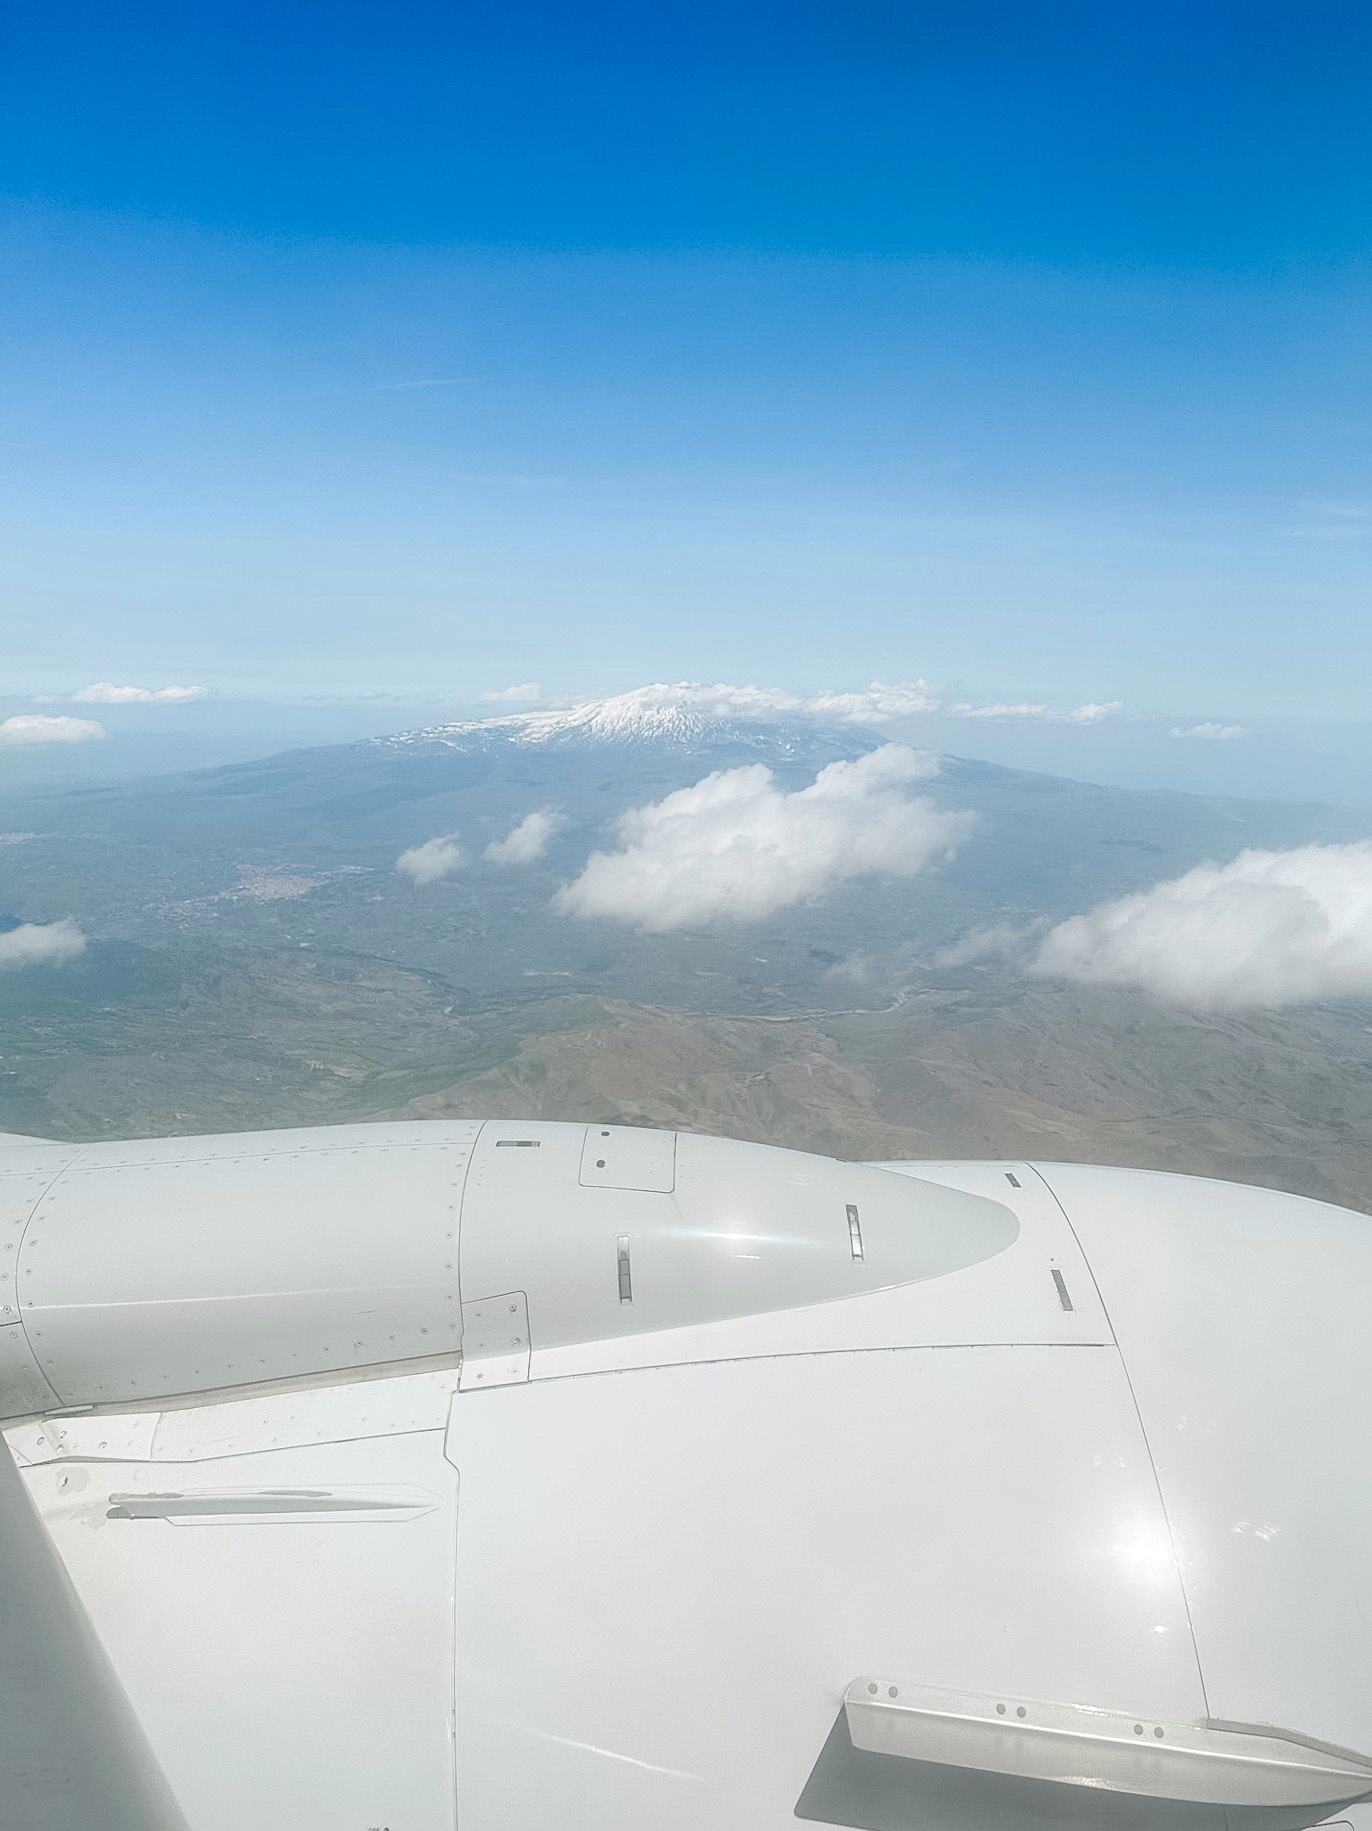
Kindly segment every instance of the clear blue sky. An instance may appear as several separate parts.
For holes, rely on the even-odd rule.
[[[88,5],[10,8],[0,51],[0,398],[6,692],[62,692],[91,679],[191,680],[232,695],[475,692],[536,676],[554,693],[624,688],[650,678],[754,679],[803,689],[925,674],[955,693],[1072,702],[1120,697],[1137,713],[1364,718],[1372,708],[1372,10],[1364,4],[926,4],[458,5]]]

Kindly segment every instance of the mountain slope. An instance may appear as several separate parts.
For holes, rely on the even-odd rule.
[[[872,873],[755,923],[651,935],[558,913],[553,898],[594,853],[619,846],[619,816],[719,770],[764,763],[788,791],[884,742],[878,731],[809,714],[667,703],[640,693],[563,712],[519,714],[309,750],[123,789],[12,800],[0,808],[0,829],[29,837],[0,849],[0,916],[37,922],[74,918],[90,944],[70,965],[0,973],[0,1129],[128,1132],[363,1117],[439,1096],[635,1111],[845,1147],[999,1148],[1038,1137],[1040,1150],[1119,1158],[1117,1136],[1136,1160],[1155,1161],[1182,1121],[1157,1110],[1149,1059],[1171,1063],[1175,1028],[1147,1000],[1048,996],[996,960],[939,961],[972,930],[1049,922],[1244,848],[1366,836],[1367,819],[1350,810],[1123,791],[952,758],[915,792],[978,817],[953,859],[906,878]],[[1333,1150],[1334,1096],[1347,1062],[1364,1063],[1353,1007],[1322,1025],[1297,1012],[1246,1028],[1206,1018],[1183,1029],[1205,1070],[1185,1099],[1194,1114],[1204,1086],[1220,1088],[1217,1122],[1195,1148],[1227,1163],[1257,1148],[1243,1094],[1258,1073],[1294,1090],[1272,1127],[1286,1153],[1304,1128],[1312,1138],[1303,1187]],[[563,817],[542,855],[518,866],[486,858],[487,847],[543,807]],[[399,853],[449,834],[462,859],[449,876],[420,886],[395,869]],[[1362,1159],[1354,1138],[1340,1157],[1343,1188]],[[625,1016],[588,1027],[579,1012],[611,1007]]]

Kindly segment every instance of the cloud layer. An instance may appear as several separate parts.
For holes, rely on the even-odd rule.
[[[97,682],[82,688],[71,695],[72,703],[107,704],[184,704],[204,698],[208,692],[204,686],[188,685],[175,685],[154,689],[133,685],[119,685],[109,682]]]
[[[518,823],[504,839],[490,844],[485,851],[486,859],[499,865],[519,865],[533,862],[542,856],[550,839],[564,823],[564,817],[553,808],[544,808],[531,813]]]
[[[1172,727],[1168,734],[1171,739],[1194,739],[1206,741],[1231,741],[1244,737],[1247,733],[1246,728],[1240,724],[1224,724],[1213,722],[1206,722],[1187,727]]]
[[[934,689],[924,680],[892,683],[876,682],[859,691],[822,691],[808,696],[778,688],[722,683],[656,682],[604,701],[579,702],[588,707],[603,706],[643,712],[682,710],[714,719],[760,719],[799,714],[832,721],[871,724],[901,716],[938,711],[942,705]]]
[[[1089,702],[1069,710],[1057,710],[1043,703],[995,703],[978,706],[969,704],[955,704],[945,708],[951,717],[985,720],[1038,720],[1056,723],[1091,725],[1120,714],[1123,710],[1123,701],[1102,702]]]
[[[932,964],[939,969],[950,969],[992,958],[1012,959],[1023,957],[1027,944],[1048,925],[1046,919],[1039,919],[1032,923],[1023,925],[1004,923],[972,929],[957,942],[937,950],[932,957]]]
[[[460,868],[464,861],[463,850],[454,835],[441,835],[401,853],[396,862],[396,870],[410,877],[417,886],[426,885],[444,878]]]
[[[648,734],[673,735],[715,722],[807,719],[822,723],[874,727],[918,715],[981,721],[1039,721],[1062,725],[1093,726],[1124,713],[1124,701],[1088,702],[1069,709],[1028,701],[979,704],[951,701],[925,679],[894,682],[874,681],[860,690],[823,690],[808,694],[775,687],[682,681],[655,682],[608,697],[548,700],[536,682],[483,691],[479,697],[487,703],[525,703],[538,709],[500,713],[479,723],[507,728],[525,742],[553,741],[577,730],[601,738],[640,738]]]
[[[0,723],[0,745],[11,747],[30,747],[49,744],[73,744],[106,738],[104,726],[95,721],[67,716],[24,714],[10,717]]]
[[[581,875],[554,898],[557,910],[577,917],[606,917],[653,933],[726,921],[756,921],[790,905],[815,899],[851,878],[877,873],[911,877],[938,856],[950,854],[970,828],[973,816],[941,812],[926,798],[908,796],[909,785],[937,773],[937,761],[901,745],[887,745],[856,760],[832,763],[803,791],[784,793],[764,764],[717,772],[659,802],[629,811],[619,820],[620,851],[594,853]]]
[[[1276,1007],[1313,1000],[1372,993],[1372,841],[1342,845],[1313,845],[1282,852],[1247,850],[1228,865],[1207,864],[1143,893],[1108,903],[1056,926],[1045,938],[1034,964],[1036,972],[1086,983],[1141,988],[1178,1001],[1200,1005]]]
[[[824,691],[801,701],[798,708],[818,718],[833,718],[849,722],[879,724],[892,718],[936,711],[941,704],[934,690],[923,678],[908,682],[886,683],[874,680],[867,688],[857,692]]]
[[[25,923],[0,933],[0,970],[15,970],[38,964],[63,964],[85,952],[86,940],[76,923],[67,918],[48,924]]]

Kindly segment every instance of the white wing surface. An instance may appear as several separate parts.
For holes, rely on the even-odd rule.
[[[7,1452],[0,1445],[0,1824],[28,1831],[183,1831],[187,1823],[160,1769],[139,1720]]]
[[[17,1142],[0,1148],[0,1416],[21,1474],[0,1463],[0,1827],[34,1831],[786,1831],[798,1821],[869,1831],[1288,1831],[1335,1821],[1369,1831],[1372,1639],[1364,1613],[1370,1452],[1360,1421],[1372,1279],[1372,1224],[1363,1217],[1228,1185],[1019,1164],[855,1165],[735,1143],[598,1126],[490,1122],[76,1147]]]
[[[50,1425],[14,1432],[18,1444],[53,1456],[24,1473],[157,1759],[195,1831],[239,1831],[245,1825],[303,1831],[372,1826],[418,1831],[452,1827],[455,1810],[452,1722],[457,1473],[444,1457],[444,1426],[455,1373],[379,1381],[133,1418],[72,1418],[53,1443]],[[147,1453],[132,1461],[110,1453],[140,1441]],[[98,1815],[83,1822],[87,1831],[106,1826]]]

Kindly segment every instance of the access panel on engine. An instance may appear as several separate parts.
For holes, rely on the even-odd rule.
[[[671,1194],[675,1185],[676,1133],[621,1126],[589,1126],[586,1131],[578,1180],[583,1187],[599,1187]]]

